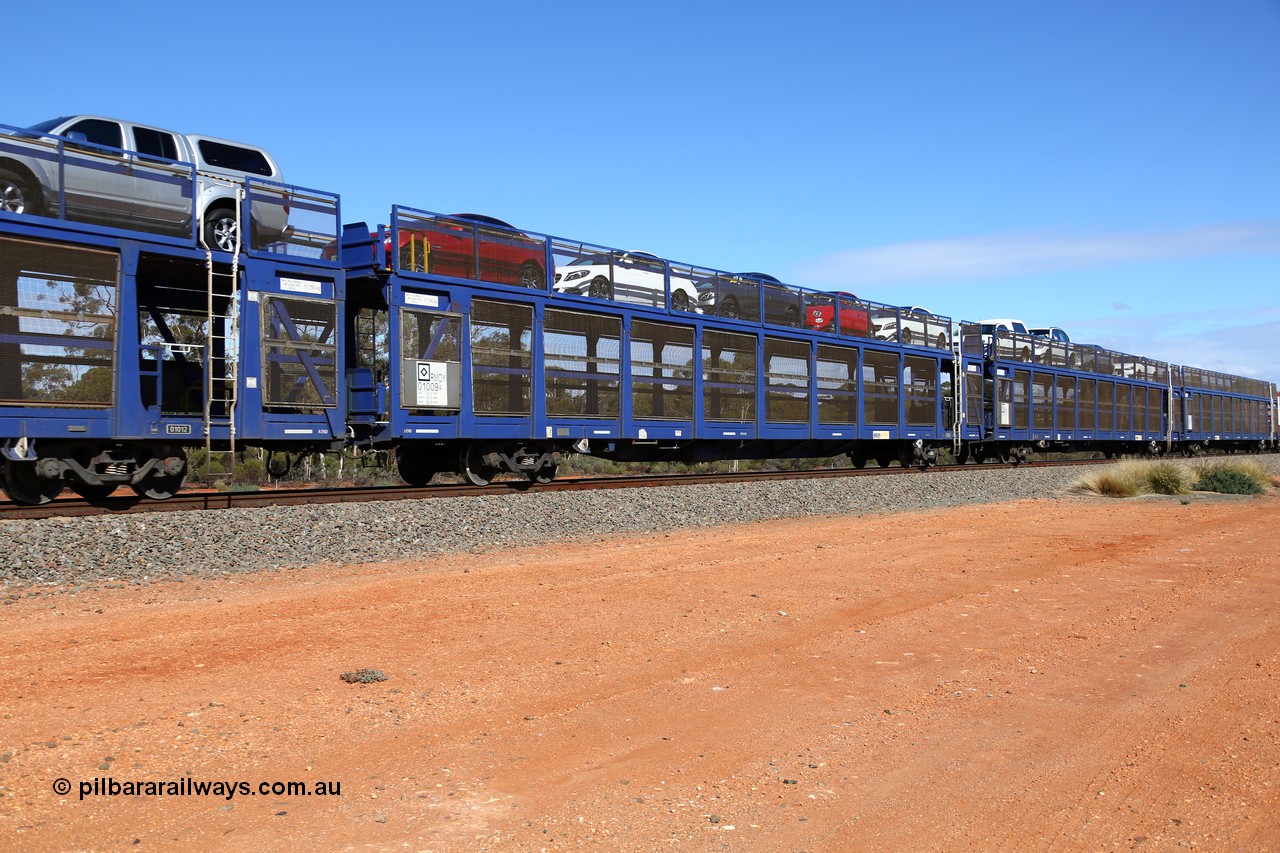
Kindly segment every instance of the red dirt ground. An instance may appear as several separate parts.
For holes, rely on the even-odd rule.
[[[1280,497],[1233,500],[1034,501],[885,516],[797,520],[340,569],[330,568],[19,598],[0,608],[0,849],[41,849],[790,851],[935,850],[1280,850]],[[79,797],[80,785],[187,780],[340,783],[340,796],[123,794]],[[348,685],[339,674],[365,667],[385,671],[388,681]],[[67,797],[52,791],[58,778],[72,783]]]

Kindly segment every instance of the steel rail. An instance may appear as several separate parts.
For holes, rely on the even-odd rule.
[[[570,477],[539,485],[527,480],[497,480],[485,487],[466,484],[442,484],[419,487],[410,486],[270,489],[254,491],[181,492],[170,499],[157,501],[133,495],[117,494],[93,502],[77,497],[61,497],[41,505],[26,505],[9,502],[0,503],[0,520],[10,520],[181,511],[192,511],[331,503],[435,499],[527,492],[540,493],[567,491],[742,483],[764,481],[898,475],[926,476],[934,474],[1107,464],[1115,460],[1053,460],[1026,462],[1016,466],[997,464],[937,465],[924,470],[902,467],[859,469],[850,467],[798,470],[585,477]]]

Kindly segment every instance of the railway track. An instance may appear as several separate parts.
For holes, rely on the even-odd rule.
[[[0,504],[0,520],[10,520],[158,512],[192,511],[331,503],[435,499],[529,491],[546,492],[740,483],[779,480],[943,474],[1006,468],[1002,465],[952,465],[937,465],[924,472],[911,468],[846,468],[689,474],[639,475],[612,477],[566,477],[544,485],[518,480],[498,480],[488,486],[445,484],[416,487],[404,486],[278,489],[256,491],[184,492],[164,501],[147,500],[118,489],[117,494],[94,502],[76,497],[61,497],[43,505],[22,505],[7,501]],[[1115,460],[1095,459],[1087,460],[1051,460],[1026,462],[1018,467],[1035,468],[1085,466],[1111,463]]]

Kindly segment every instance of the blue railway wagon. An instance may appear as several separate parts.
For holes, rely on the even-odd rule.
[[[189,448],[231,449],[237,445],[329,450],[345,441],[349,416],[337,339],[344,322],[344,273],[335,261],[323,259],[323,246],[337,239],[338,201],[335,194],[252,181],[245,189],[240,215],[247,222],[255,202],[288,206],[293,229],[279,242],[233,255],[205,250],[195,234],[163,227],[148,233],[42,216],[0,213],[0,457],[5,491],[17,502],[43,503],[67,488],[94,499],[126,484],[143,497],[164,499],[182,487]]]
[[[1210,448],[1222,448],[1230,451],[1264,449],[1275,444],[1275,386],[1260,380],[1230,375],[1182,365],[1175,370],[1176,381],[1172,403],[1172,429],[1176,442],[1186,455],[1196,455]]]
[[[1109,457],[1124,453],[1159,455],[1175,451],[1194,456],[1212,441],[1225,450],[1264,449],[1275,444],[1274,432],[1267,416],[1268,383],[1224,375],[1086,345],[1072,345],[1003,331],[982,338],[992,390],[986,406],[986,440],[973,446],[973,453],[1015,462],[1035,451],[1098,451]],[[975,340],[981,335],[975,326],[965,326],[962,334]]]
[[[736,317],[707,316],[688,293],[730,274],[525,232],[486,235],[467,220],[395,207],[391,226],[372,233],[362,224],[345,228],[342,251],[348,281],[351,348],[361,354],[355,367],[377,374],[383,391],[369,445],[395,447],[401,473],[410,482],[425,482],[439,471],[458,471],[475,483],[486,482],[501,471],[521,472],[535,480],[550,479],[564,453],[575,451],[632,461],[822,456],[846,453],[859,465],[871,459],[927,465],[942,447],[982,435],[978,417],[962,417],[966,387],[981,410],[981,352],[953,353],[949,321],[942,318],[912,347],[868,335],[870,314],[896,316],[897,309],[843,298],[829,305],[821,329],[763,322],[765,308]],[[484,271],[524,268],[552,271],[550,276],[498,276]],[[819,305],[824,295],[795,288],[798,304]],[[486,238],[489,252],[508,256],[504,263],[485,263]],[[580,285],[555,287],[579,272]],[[777,298],[760,290],[751,299]]]

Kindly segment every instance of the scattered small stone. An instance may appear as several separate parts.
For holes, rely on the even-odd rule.
[[[794,785],[798,784],[798,781],[793,779],[783,779],[782,782],[787,785]]]
[[[0,542],[13,543],[0,570],[0,589],[16,602],[49,594],[31,587],[108,585],[120,589],[186,577],[224,575],[326,564],[343,565],[400,560],[428,553],[455,553],[581,538],[790,518],[958,506],[1045,496],[1066,490],[1079,476],[1072,468],[1008,469],[994,467],[957,477],[842,478],[639,489],[629,491],[498,494],[438,501],[400,501],[219,510],[218,525],[193,525],[187,512],[147,515],[145,536],[113,516],[0,522]],[[347,534],[352,528],[368,532],[356,541]],[[497,528],[488,522],[501,515],[505,522]]]

